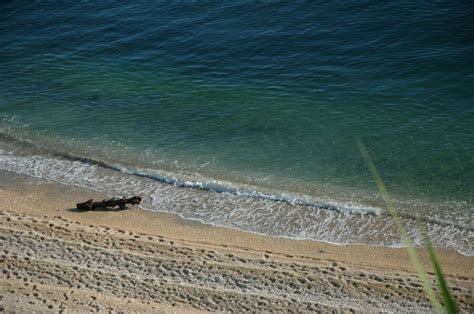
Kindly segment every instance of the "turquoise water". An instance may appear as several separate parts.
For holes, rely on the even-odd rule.
[[[274,235],[347,243],[358,242],[396,246],[399,240],[383,237],[386,221],[349,215],[356,212],[386,213],[356,142],[359,137],[366,145],[408,225],[417,214],[427,221],[433,233],[451,234],[457,229],[455,238],[439,236],[438,244],[472,254],[474,177],[474,51],[472,13],[474,9],[471,3],[415,2],[378,3],[365,1],[348,5],[342,2],[318,3],[247,2],[163,3],[148,0],[126,5],[109,1],[99,4],[32,4],[5,3],[0,5],[0,109],[1,169],[99,189],[108,194],[129,193],[124,183],[121,191],[116,182],[133,182],[149,198],[148,209],[174,212],[188,218]],[[342,221],[339,232],[321,232],[322,220],[307,208],[317,208],[320,215],[336,215],[327,226]],[[191,198],[197,205],[187,211],[173,206]],[[87,182],[69,177],[92,170]],[[169,189],[172,185],[172,193],[153,198],[153,193]],[[221,192],[219,203],[208,203],[216,191]],[[357,233],[354,224],[367,226],[367,233]],[[103,187],[107,179],[116,186]],[[381,231],[372,234],[369,226]]]

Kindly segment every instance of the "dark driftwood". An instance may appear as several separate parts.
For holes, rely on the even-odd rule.
[[[142,198],[138,196],[135,196],[130,198],[113,198],[108,200],[104,200],[99,202],[95,202],[91,199],[85,202],[81,203],[77,203],[77,209],[87,211],[92,211],[99,208],[104,209],[112,209],[118,206],[122,210],[126,209],[126,204],[130,204],[135,205],[140,204]]]

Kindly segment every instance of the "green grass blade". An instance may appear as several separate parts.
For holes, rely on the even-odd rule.
[[[432,245],[431,241],[425,232],[425,240],[427,247],[430,259],[432,263],[435,270],[437,280],[441,291],[441,295],[444,302],[446,312],[450,314],[453,313],[458,313],[456,303],[452,295],[449,290],[445,277],[444,273],[443,273],[437,256],[435,250]]]
[[[421,281],[427,296],[437,313],[444,313],[442,306],[437,298],[427,274],[424,269],[415,249],[412,241],[405,229],[398,213],[375,166],[363,143],[359,139],[357,142],[359,149],[367,164],[377,186],[382,195],[384,201],[390,214],[394,220],[398,230],[401,235],[411,262]]]

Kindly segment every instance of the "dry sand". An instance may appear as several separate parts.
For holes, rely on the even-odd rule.
[[[87,190],[18,176],[3,172],[0,176],[0,214],[2,246],[0,286],[1,306],[5,312],[87,312],[91,311],[185,312],[215,311],[252,312],[283,311],[288,312],[322,311],[359,312],[391,311],[432,312],[420,282],[414,272],[404,249],[369,247],[361,245],[340,246],[317,242],[268,237],[226,228],[219,228],[181,219],[175,215],[151,212],[135,208],[123,211],[102,211],[81,213],[73,209],[76,202],[93,198],[99,200],[106,197]],[[441,262],[455,297],[463,312],[473,312],[474,258],[463,256],[451,250],[439,250]],[[425,251],[419,250],[425,264],[429,266]]]

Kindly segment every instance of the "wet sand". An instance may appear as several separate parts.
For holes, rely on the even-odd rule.
[[[274,311],[296,312],[313,311],[405,311],[428,312],[432,311],[404,249],[373,247],[359,245],[341,246],[312,241],[302,241],[269,237],[226,228],[220,228],[182,219],[172,214],[155,213],[132,207],[123,211],[78,212],[74,208],[76,202],[92,198],[99,200],[107,197],[85,189],[57,184],[3,172],[0,177],[0,213],[2,244],[1,304],[6,312],[74,312],[99,311],[180,312],[215,311],[257,312]],[[473,312],[474,258],[461,255],[452,250],[440,249],[439,256],[453,293],[464,312]],[[419,250],[425,265],[429,265],[425,251]]]

